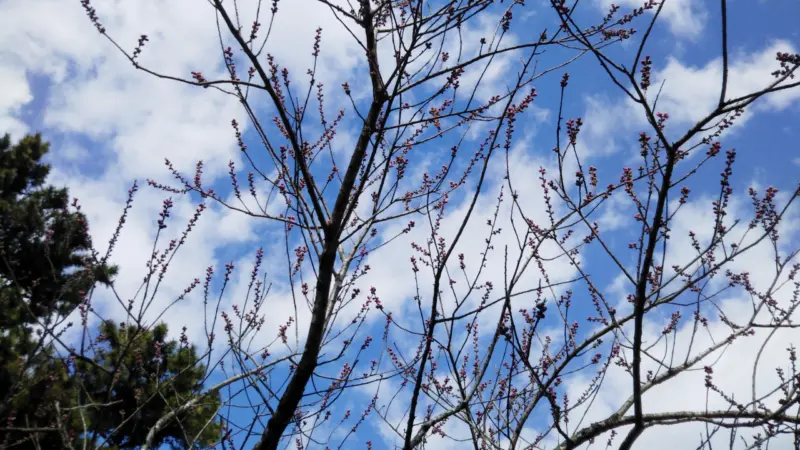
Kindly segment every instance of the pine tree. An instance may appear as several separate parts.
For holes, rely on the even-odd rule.
[[[196,348],[167,339],[167,327],[162,323],[150,329],[105,321],[94,334],[101,336],[89,352],[79,355],[71,354],[53,343],[52,326],[56,318],[66,316],[78,306],[97,283],[110,284],[117,273],[117,267],[103,264],[94,252],[85,215],[71,205],[67,189],[44,184],[51,167],[41,161],[50,148],[39,134],[26,136],[14,145],[7,133],[0,141],[0,448],[30,449],[59,448],[82,439],[88,439],[108,450],[139,447],[153,423],[182,401],[200,395],[205,368],[197,363]],[[186,448],[190,439],[204,446],[213,443],[220,435],[220,426],[214,420],[220,397],[216,394],[204,397],[195,408],[171,422],[157,434],[154,444]]]
[[[175,410],[191,398],[202,395],[202,384],[205,368],[198,362],[195,348],[186,342],[181,344],[173,340],[167,341],[167,325],[160,324],[148,330],[143,330],[137,326],[106,321],[100,327],[100,346],[92,364],[78,361],[78,371],[84,374],[82,380],[87,389],[84,395],[93,401],[114,405],[109,410],[91,409],[87,417],[100,437],[105,438],[112,448],[128,449],[137,447],[143,443],[148,432],[165,413]],[[190,448],[188,442],[209,446],[217,440],[220,434],[220,424],[212,421],[220,405],[219,394],[204,396],[188,414],[180,414],[157,433],[152,447],[167,443],[174,448]]]
[[[45,344],[49,341],[42,331],[56,315],[66,315],[79,304],[81,295],[97,281],[109,282],[116,272],[114,267],[93,268],[85,258],[92,248],[85,217],[80,211],[70,210],[67,190],[44,185],[51,167],[40,162],[50,147],[38,134],[25,137],[12,146],[8,133],[0,141],[0,362],[0,417],[8,425],[30,428],[52,420],[54,402],[70,402],[70,381],[65,368],[55,357],[54,350]],[[8,445],[10,440],[26,449],[25,440],[35,449],[37,442],[31,436],[6,434],[0,442]]]

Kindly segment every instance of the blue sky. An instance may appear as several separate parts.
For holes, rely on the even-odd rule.
[[[0,80],[0,130],[17,139],[27,132],[41,131],[51,143],[52,182],[68,186],[88,214],[97,246],[102,250],[116,226],[130,185],[137,179],[141,188],[113,259],[122,267],[117,291],[133,295],[140,283],[155,234],[157,214],[167,194],[145,185],[148,178],[175,186],[163,159],[167,158],[190,180],[198,160],[203,160],[203,183],[233,202],[228,163],[234,162],[242,192],[247,193],[248,164],[238,147],[230,121],[235,118],[257,165],[270,174],[269,161],[241,106],[230,96],[138,73],[111,44],[96,33],[77,0],[0,0]],[[559,82],[565,71],[571,74],[563,105],[564,119],[583,119],[577,150],[583,164],[597,167],[600,188],[618,181],[623,168],[639,166],[637,137],[648,128],[640,109],[628,101],[588,54],[569,65],[534,81],[538,96],[517,123],[514,144],[508,154],[513,182],[527,216],[543,224],[547,220],[538,179],[540,166],[555,174],[553,152],[560,94]],[[265,305],[265,323],[252,348],[270,343],[274,359],[286,352],[275,331],[292,316],[288,346],[300,346],[309,315],[302,302],[295,317],[286,260],[303,241],[298,233],[291,234],[286,245],[282,225],[211,204],[178,254],[149,316],[152,321],[195,278],[203,279],[208,265],[217,269],[212,288],[218,293],[226,262],[236,266],[219,309],[232,315],[233,305],[243,305],[257,248],[265,249],[261,273],[272,287]],[[671,115],[664,133],[675,140],[712,108],[719,97],[721,73],[719,4],[715,1],[669,0],[644,52],[653,60],[653,92],[664,82],[657,111]],[[352,87],[354,102],[362,112],[369,100],[365,66],[354,40],[326,10],[310,0],[282,3],[266,51],[290,71],[293,86],[306,87],[316,27],[323,28],[317,81],[325,84],[325,113],[330,122],[340,108],[346,111],[332,148],[342,168],[359,130],[359,121],[340,85],[346,82]],[[146,66],[176,76],[189,77],[190,71],[202,71],[207,78],[223,73],[211,7],[191,1],[108,1],[92,2],[109,33],[128,50],[143,32],[151,38],[139,60]],[[729,219],[751,217],[747,187],[778,187],[783,202],[800,180],[800,152],[797,147],[800,118],[800,88],[777,93],[754,104],[721,139],[723,151],[737,149]],[[334,339],[323,353],[335,354],[344,338],[354,341],[342,359],[323,368],[324,374],[338,374],[344,361],[358,361],[356,373],[376,357],[388,368],[382,338],[386,311],[416,331],[421,330],[411,269],[411,242],[423,243],[429,233],[425,217],[415,217],[416,227],[364,258],[371,270],[355,284],[362,290],[351,306],[343,308],[333,331],[348,328],[371,286],[376,287],[385,311],[372,310],[353,336]],[[800,3],[792,0],[729,0],[730,95],[758,90],[773,80],[769,73],[778,68],[775,52],[800,52]],[[351,389],[338,399],[320,436],[333,435],[327,446],[346,448],[393,448],[399,437],[373,414],[348,438],[342,433],[355,424],[375,393],[376,385]],[[675,264],[686,262],[690,229],[703,239],[710,238],[711,201],[719,194],[719,176],[725,156],[713,160],[687,183],[692,195],[672,225],[673,241],[665,258]],[[505,176],[505,155],[499,152],[489,166],[489,177],[477,203],[477,209],[456,252],[466,254],[468,271],[475,270]],[[620,195],[605,203],[596,214],[604,238],[626,267],[634,267],[636,255],[627,246],[636,236],[632,205]],[[623,311],[631,288],[599,245],[582,250],[579,259],[595,285]],[[648,394],[649,412],[703,407],[703,374],[696,371]],[[204,308],[200,288],[162,315],[175,335],[185,324],[194,343],[205,343],[204,321],[215,313],[212,306]],[[542,0],[530,0],[516,10],[506,45],[527,41],[544,28],[555,29],[554,16]],[[745,385],[762,340],[744,342],[718,361],[719,383],[735,391]],[[503,246],[508,245],[515,259],[510,194],[506,185],[494,247],[481,280],[503,285]],[[418,181],[424,172],[435,173],[462,134],[456,132],[416,148],[406,174],[408,183]],[[526,52],[498,56],[487,72],[475,98],[481,103],[510,86]],[[622,371],[610,372],[583,424],[608,416],[630,392],[630,381]],[[768,286],[773,277],[771,248],[761,246],[731,264],[732,270],[749,270],[756,286]],[[697,443],[699,429],[686,425],[681,433],[648,430],[637,448],[686,448]],[[486,17],[464,26],[464,53],[477,52],[479,38],[491,36],[507,4],[487,8]],[[476,184],[472,175],[464,188],[452,195],[443,220],[442,237],[452,239]],[[408,390],[389,380],[381,384],[378,409],[394,422],[401,420]],[[580,337],[593,328],[584,319],[594,311],[583,283],[546,293],[549,302],[571,288],[574,292],[573,318],[581,322]],[[200,197],[172,195],[175,205],[166,237],[179,235],[197,207]],[[781,332],[768,346],[763,360],[785,365],[785,346],[800,339],[797,332]],[[612,2],[605,0],[585,0],[576,16],[584,25],[596,22]],[[454,166],[463,170],[468,157],[486,137],[487,128],[476,127],[464,135],[463,152]],[[796,209],[783,224],[781,253],[798,248]],[[553,281],[573,279],[578,272],[562,257],[546,264]],[[746,315],[747,298],[735,291],[720,302],[732,318]],[[408,218],[381,225],[370,245],[387,242],[407,225]],[[387,342],[406,354],[415,352],[417,341],[394,328]],[[654,340],[675,310],[664,308],[649,317],[646,328]],[[592,375],[579,373],[566,379],[561,392],[577,398]],[[611,46],[608,55],[630,65],[639,40]],[[555,48],[539,58],[543,69],[569,58],[575,51]],[[254,96],[254,109],[268,127],[275,112],[265,96]],[[98,292],[95,302],[109,317],[121,315],[107,292]],[[519,289],[536,286],[543,276],[533,267],[520,280]],[[527,436],[536,436],[549,412],[536,410]],[[516,296],[514,309],[534,307],[535,295]],[[237,408],[230,419],[247,424],[253,409]],[[431,438],[431,448],[461,448],[451,440]],[[553,317],[545,325],[558,342],[561,322]],[[479,326],[493,327],[498,309],[488,311]],[[323,159],[312,169],[324,180],[330,168]],[[685,313],[680,335],[687,339],[693,323]],[[762,368],[766,387],[774,380],[774,366]],[[680,167],[692,167],[706,151],[699,150]],[[420,278],[423,299],[431,292],[423,269]],[[208,383],[223,381],[232,372],[218,370]],[[475,72],[463,76],[464,92],[475,83]],[[306,132],[316,138],[321,128],[310,120]],[[639,1],[621,0],[622,12],[639,5]],[[358,350],[368,335],[375,340],[362,354]],[[448,433],[464,433],[464,429],[448,422]],[[306,279],[313,275],[307,263],[299,273]],[[270,213],[282,211],[279,200],[267,208]],[[433,91],[425,86],[413,92],[416,97]],[[586,227],[575,226],[576,237],[586,236]],[[253,13],[253,5],[242,6],[243,16]],[[282,365],[273,375],[278,379],[288,370]],[[472,305],[480,301],[480,292],[469,297]],[[348,408],[353,416],[338,425]],[[391,405],[392,389],[402,392]],[[264,182],[258,184],[259,195],[267,192]],[[566,176],[577,167],[569,160]],[[716,315],[711,328],[723,326]],[[231,403],[245,404],[240,394]],[[318,106],[312,93],[311,112]],[[551,434],[543,445],[556,443]],[[380,57],[390,60],[389,48]]]

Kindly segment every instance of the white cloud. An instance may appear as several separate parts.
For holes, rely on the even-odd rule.
[[[120,266],[120,274],[114,286],[124,301],[135,298],[135,309],[142,304],[141,296],[135,296],[147,271],[145,265],[151,254],[157,228],[156,222],[164,199],[171,197],[175,205],[167,222],[168,226],[162,233],[156,250],[161,253],[173,238],[180,238],[189,220],[195,213],[198,203],[188,198],[155,190],[141,185],[136,196],[120,238],[115,247],[110,261]],[[202,215],[171,263],[163,283],[144,319],[149,322],[154,320],[163,309],[178,297],[195,278],[204,279],[206,266],[214,265],[219,279],[227,261],[215,259],[216,252],[228,245],[251,241],[255,238],[252,221],[242,214],[208,204],[209,208]],[[88,179],[76,174],[54,170],[49,181],[57,185],[68,184],[71,196],[78,198],[89,221],[96,249],[103,255],[108,247],[107,241],[116,229],[126,195],[126,187],[110,174],[101,179]],[[162,319],[169,323],[172,335],[177,335],[183,325],[190,326],[190,337],[202,344],[202,286],[198,286],[186,299],[173,306]],[[109,291],[101,288],[93,300],[98,311],[110,318],[123,319],[125,313]],[[247,267],[240,267],[236,270],[247,272]],[[227,295],[224,305],[232,301]]]
[[[718,104],[722,79],[722,65],[721,58],[714,59],[701,66],[687,64],[674,57],[668,57],[663,68],[658,61],[654,61],[653,81],[648,93],[648,101],[655,102],[657,89],[664,83],[654,110],[670,114],[666,129],[667,136],[677,139],[679,135],[673,133],[685,131],[685,127],[705,118]],[[586,98],[585,125],[580,137],[578,147],[581,157],[607,156],[616,152],[621,145],[633,150],[631,133],[649,129],[641,107],[625,96],[615,101],[602,96],[590,96]],[[779,40],[755,52],[731,52],[726,100],[760,91],[776,80],[770,73],[780,67],[774,57],[777,52],[797,53],[795,48],[789,41]],[[735,132],[756,114],[766,114],[784,111],[800,101],[800,89],[786,89],[764,96],[748,107],[743,115],[736,120],[728,133]]]
[[[2,64],[3,59],[0,59],[0,83],[4,88],[4,94],[0,99],[0,129],[0,133],[10,133],[13,139],[19,139],[28,129],[27,125],[20,119],[19,114],[22,106],[29,103],[33,98],[25,76],[25,72],[23,68]]]
[[[659,86],[662,80],[667,82],[658,103],[658,110],[668,112],[673,119],[686,122],[699,120],[712,111],[719,99],[722,77],[722,58],[717,58],[700,67],[683,64],[671,57],[664,68],[660,70],[658,63],[654,64],[657,70],[653,86]],[[796,49],[787,41],[776,41],[756,52],[748,53],[732,53],[728,77],[727,100],[762,90],[776,80],[770,74],[779,67],[774,55],[778,52],[796,53]],[[756,111],[782,111],[799,100],[800,94],[795,88],[777,92],[759,100],[752,109]]]
[[[669,25],[670,30],[674,36],[692,39],[699,37],[708,19],[708,14],[705,7],[702,2],[694,0],[667,0],[660,15]],[[645,2],[641,0],[600,0],[600,5],[605,11],[609,10],[612,4],[623,6],[617,15],[629,13],[625,8],[640,8]],[[655,12],[656,8],[652,8],[651,13]]]

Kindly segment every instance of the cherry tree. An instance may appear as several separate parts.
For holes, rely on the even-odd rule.
[[[194,219],[163,250],[156,245],[139,293],[117,296],[129,324],[149,330],[174,303],[186,301],[201,289],[205,314],[203,353],[187,366],[202,365],[205,390],[158,418],[141,448],[150,448],[158,432],[213,396],[222,396],[216,412],[222,448],[377,448],[381,439],[403,449],[445,446],[483,448],[586,448],[592,444],[628,450],[659,426],[702,425],[701,449],[721,441],[746,448],[800,441],[795,348],[789,347],[785,362],[759,359],[774,338],[791,333],[798,292],[798,249],[788,222],[799,188],[751,187],[744,196],[733,183],[738,152],[722,141],[733,130],[742,130],[752,108],[799,85],[793,79],[800,55],[780,51],[762,71],[767,81],[756,90],[741,89],[728,50],[727,1],[720,1],[721,71],[718,100],[706,114],[676,122],[661,101],[666,60],[648,55],[651,36],[670,0],[625,8],[614,4],[600,15],[593,7],[555,0],[539,5],[485,1],[309,1],[350,37],[349,55],[359,60],[352,73],[326,73],[326,26],[307,38],[311,64],[303,74],[288,69],[272,50],[286,44],[272,29],[281,18],[282,2],[208,0],[215,14],[222,68],[209,57],[209,67],[182,74],[146,64],[146,54],[158,39],[143,33],[131,51],[104,21],[102,8],[80,1],[96,30],[140,71],[168,82],[197,86],[197,95],[228,94],[241,103],[247,122],[231,121],[231,131],[247,168],[229,163],[229,183],[222,187],[204,184],[202,160],[191,175],[164,161],[172,182],[147,181],[168,196],[186,195],[200,202]],[[235,290],[232,263],[217,280],[212,266],[174,301],[154,302],[170,262],[210,203],[231,209],[265,224],[268,248],[255,251],[253,268]],[[630,159],[597,163],[596,142],[583,142],[584,118],[571,116],[571,64],[612,82],[625,98],[622,109],[638,132],[619,136],[636,149]],[[755,348],[750,386],[733,394],[715,369],[724,353]],[[696,373],[706,401],[663,411],[652,395]],[[558,104],[551,135],[525,133],[541,111],[537,97],[548,97]],[[750,254],[765,255],[770,267],[758,267],[758,279],[742,266]],[[608,411],[592,406],[611,388],[624,392]],[[168,228],[172,201],[167,199],[156,224],[160,231]],[[712,202],[691,194],[715,178]],[[615,283],[607,286],[597,267],[613,272]],[[607,217],[632,212],[611,226]],[[281,270],[266,276],[265,265]],[[619,229],[631,240],[620,244]]]

